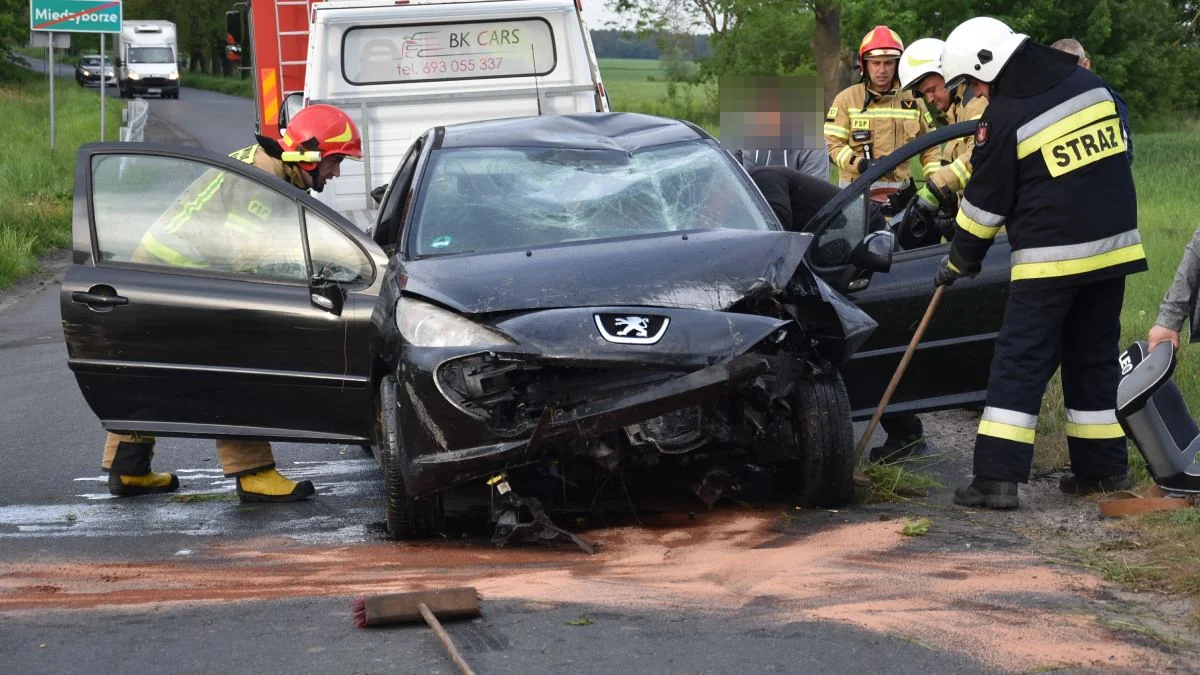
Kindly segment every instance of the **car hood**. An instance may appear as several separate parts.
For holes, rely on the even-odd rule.
[[[602,305],[645,306],[724,311],[745,297],[766,288],[783,289],[801,263],[812,240],[812,235],[781,231],[714,230],[586,242],[525,250],[432,257],[405,263],[406,293],[422,296],[465,314],[475,314]]]

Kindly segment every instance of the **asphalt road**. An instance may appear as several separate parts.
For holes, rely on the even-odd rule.
[[[636,672],[677,673],[877,671],[899,673],[987,672],[995,664],[970,649],[970,636],[1010,617],[989,605],[965,623],[950,621],[949,630],[967,630],[950,648],[933,648],[921,639],[921,628],[866,629],[840,619],[841,606],[871,626],[874,601],[899,586],[923,597],[925,585],[956,583],[961,569],[932,566],[920,581],[897,581],[889,567],[869,589],[838,575],[843,567],[873,568],[881,554],[869,549],[882,536],[899,555],[891,560],[907,570],[906,543],[880,515],[858,513],[856,522],[877,534],[853,538],[850,550],[829,560],[791,563],[771,556],[785,552],[805,561],[808,537],[824,537],[826,520],[844,514],[810,514],[807,526],[729,548],[763,523],[744,525],[736,508],[696,517],[733,562],[718,570],[701,552],[696,574],[666,582],[676,541],[701,536],[685,525],[591,535],[616,538],[615,555],[592,559],[571,550],[494,549],[483,537],[418,545],[394,544],[383,539],[383,482],[373,459],[356,446],[285,444],[275,447],[281,470],[296,478],[313,478],[317,497],[299,504],[242,506],[236,499],[232,480],[222,477],[210,440],[162,439],[155,465],[180,474],[182,487],[175,495],[116,500],[108,495],[98,466],[104,434],[82,398],[66,364],[56,279],[68,259],[62,254],[48,261],[48,272],[0,295],[0,662],[8,673],[142,672],[449,673],[454,669],[427,628],[359,630],[351,623],[350,602],[355,595],[474,583],[488,586],[482,619],[451,624],[448,629],[478,673]],[[180,100],[153,101],[147,140],[197,145],[222,153],[248,144],[252,125],[249,101],[186,88]],[[770,578],[751,582],[744,549],[761,549]],[[652,560],[619,543],[622,537],[666,542]],[[795,588],[805,588],[805,603],[776,601]],[[582,578],[587,592],[553,590]],[[961,539],[949,535],[935,545],[961,550]],[[1079,603],[1055,597],[1073,617]],[[977,548],[1011,546],[981,539]],[[827,550],[818,540],[811,552]]]

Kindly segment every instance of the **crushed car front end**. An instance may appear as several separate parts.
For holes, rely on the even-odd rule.
[[[404,446],[404,481],[410,494],[423,495],[531,462],[585,460],[610,473],[631,465],[656,465],[664,456],[740,454],[760,462],[795,458],[795,435],[786,412],[795,381],[833,372],[873,330],[875,323],[838,297],[801,262],[812,237],[794,233],[717,231],[643,238],[631,253],[629,242],[593,242],[526,255],[520,251],[393,264],[375,319],[396,382],[397,427]],[[606,274],[622,280],[620,286],[589,292],[565,289],[574,277],[599,278]],[[604,297],[618,304],[583,304]]]

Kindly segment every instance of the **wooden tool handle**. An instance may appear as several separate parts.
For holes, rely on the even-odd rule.
[[[422,602],[418,604],[418,608],[425,621],[435,633],[456,665],[464,675],[475,675],[474,672],[461,656],[450,637],[433,613],[425,603]]]
[[[916,349],[940,301],[946,285],[939,285],[935,290],[922,319],[914,333],[906,351],[903,356],[879,404],[857,446],[855,452],[853,466],[857,467],[867,444],[872,436],[886,408]]]

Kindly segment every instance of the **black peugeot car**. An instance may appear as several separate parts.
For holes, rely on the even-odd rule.
[[[931,296],[933,271],[947,244],[895,250],[903,214],[879,231],[866,196],[870,182],[928,146],[974,131],[968,123],[925,135],[884,159],[825,206],[801,232],[785,232],[745,172],[706,132],[688,123],[622,112],[501,120],[433,128],[412,144],[383,195],[375,228],[367,234],[309,195],[228,157],[176,146],[93,144],[79,150],[74,208],[74,263],[63,281],[61,307],[70,366],[90,406],[107,430],[169,435],[371,444],[378,452],[388,489],[387,522],[392,536],[417,539],[439,531],[444,490],[462,483],[491,481],[523,469],[686,472],[719,491],[749,472],[780,477],[802,504],[837,505],[851,498],[852,420],[869,417]],[[1007,286],[1007,242],[1001,234],[982,275],[952,286],[889,410],[926,411],[981,403]],[[149,229],[190,184],[217,179],[239,183],[264,215],[252,266],[234,264],[234,254],[148,263],[134,255]],[[215,222],[190,220],[183,226],[223,233],[232,248],[246,244]]]

